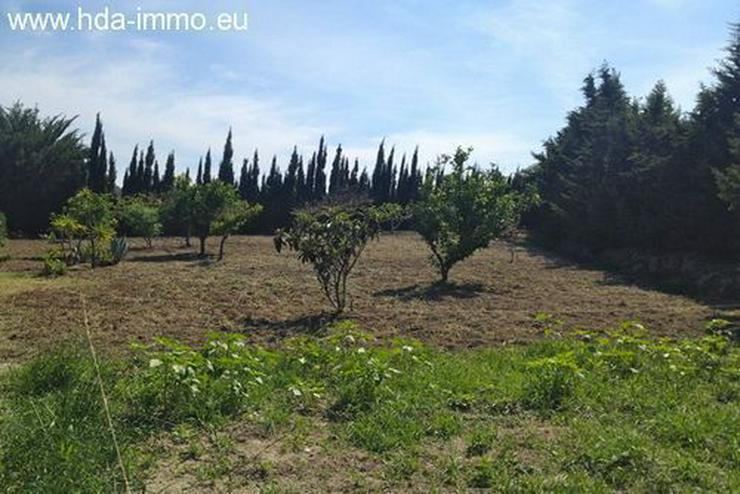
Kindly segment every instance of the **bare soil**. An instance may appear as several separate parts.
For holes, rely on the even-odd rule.
[[[45,347],[82,334],[81,294],[84,298],[99,346],[112,350],[124,349],[131,341],[146,342],[160,335],[195,341],[214,330],[242,332],[267,345],[289,335],[319,330],[328,319],[328,308],[310,266],[300,264],[290,252],[276,253],[270,237],[247,236],[230,238],[223,262],[198,259],[193,248],[183,247],[181,238],[158,239],[149,251],[138,239],[124,264],[92,270],[83,266],[56,280],[40,278],[41,256],[49,246],[41,240],[11,240],[2,253],[10,257],[0,263],[0,361],[24,360]],[[513,263],[510,244],[495,243],[453,268],[450,286],[435,285],[436,274],[428,262],[428,250],[417,234],[404,233],[387,234],[369,246],[352,275],[350,286],[352,302],[346,316],[359,322],[363,328],[382,338],[399,336],[419,339],[434,345],[455,348],[528,341],[541,335],[543,328],[532,317],[537,313],[548,313],[565,322],[564,328],[606,329],[626,320],[638,320],[657,335],[689,335],[701,333],[704,323],[719,314],[719,309],[696,300],[621,283],[601,271],[575,266],[527,245],[518,247]],[[209,248],[216,250],[215,238]]]

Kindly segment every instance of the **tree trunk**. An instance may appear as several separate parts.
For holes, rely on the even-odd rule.
[[[225,243],[228,238],[228,235],[226,235],[221,238],[219,249],[218,260],[218,261],[222,261],[224,254],[224,249]]]
[[[200,254],[199,254],[201,257],[205,257],[206,253],[206,241],[207,237],[201,237],[199,238],[200,246]]]

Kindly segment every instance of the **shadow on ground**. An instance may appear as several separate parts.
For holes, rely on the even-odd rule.
[[[247,317],[240,322],[240,326],[245,333],[255,332],[268,332],[278,337],[284,337],[295,336],[303,334],[317,335],[324,331],[329,324],[336,321],[337,317],[332,314],[323,313],[315,315],[303,316],[295,318],[282,320],[272,320],[264,318]]]
[[[126,262],[145,263],[181,262],[187,262],[202,261],[203,259],[197,253],[191,252],[187,252],[185,253],[171,253],[160,255],[142,255],[126,259]]]
[[[466,283],[462,284],[450,283],[438,283],[440,282],[429,285],[416,284],[401,288],[390,289],[378,291],[373,294],[376,296],[397,298],[404,301],[411,300],[422,300],[437,301],[445,298],[464,299],[468,299],[478,297],[482,293],[490,291],[482,283]]]

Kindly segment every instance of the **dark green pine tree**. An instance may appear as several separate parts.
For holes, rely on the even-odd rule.
[[[233,157],[234,153],[232,143],[232,131],[230,128],[229,130],[224,148],[223,155],[219,168],[218,175],[218,179],[223,182],[231,185],[235,185],[235,179],[233,163]]]
[[[101,146],[103,136],[102,123],[100,119],[100,115],[99,112],[96,116],[95,126],[91,141],[87,162],[87,186],[92,190],[96,192],[102,192],[102,181],[99,175],[100,166]]]
[[[314,152],[308,165],[306,173],[306,201],[310,202],[314,200],[316,196],[315,191],[316,167],[316,153]]]
[[[320,140],[316,161],[316,172],[314,184],[314,200],[319,201],[325,197],[327,190],[327,179],[325,169],[327,161],[327,149],[325,143],[324,136],[322,136]]]
[[[261,194],[260,187],[260,179],[259,154],[257,149],[255,149],[253,157],[250,175],[250,185],[249,196],[252,199],[247,201],[254,202],[258,202]]]
[[[210,183],[212,179],[211,171],[212,169],[211,151],[209,147],[206,155],[202,178],[202,182],[205,184]]]
[[[142,194],[146,192],[146,177],[144,156],[144,152],[140,150],[139,155],[139,159],[137,167],[136,188],[134,194]]]
[[[384,194],[382,202],[391,202],[395,200],[396,178],[397,170],[394,163],[395,147],[392,147],[388,157],[384,178]]]
[[[108,169],[106,177],[107,181],[107,185],[106,188],[108,192],[113,193],[116,191],[116,185],[117,175],[116,162],[114,157],[113,152],[110,152],[108,162]]]
[[[108,187],[107,170],[108,172],[108,153],[104,134],[101,134],[101,142],[98,159],[97,158],[96,183],[97,191],[102,193],[109,192]]]
[[[371,194],[371,181],[366,168],[363,169],[358,182],[358,191],[362,194]]]
[[[175,163],[175,154],[173,150],[168,156],[165,167],[164,175],[162,176],[161,187],[161,192],[168,192],[174,188],[176,168]]]
[[[420,197],[420,193],[423,180],[420,168],[418,162],[418,146],[417,146],[412,157],[410,169],[410,178],[408,198],[408,202],[412,203],[417,201]]]
[[[384,178],[386,165],[385,158],[385,152],[384,147],[385,139],[383,139],[380,144],[378,149],[375,166],[373,171],[371,183],[371,197],[376,204],[379,204],[385,201],[384,186]]]
[[[296,186],[297,192],[296,196],[297,200],[297,204],[304,204],[308,200],[309,196],[306,189],[306,178],[304,168],[303,155],[299,156],[298,165],[296,173]]]
[[[339,193],[341,189],[341,168],[343,163],[342,148],[341,144],[339,144],[336,150],[334,159],[332,163],[329,179],[329,195],[333,196]]]
[[[298,203],[298,178],[299,156],[297,151],[297,147],[294,146],[289,163],[288,169],[285,174],[283,185],[283,194],[285,202],[285,209],[290,210]]]
[[[151,191],[157,194],[161,192],[161,183],[159,169],[158,161],[155,160],[154,169],[153,167],[152,184]]]
[[[349,181],[348,185],[349,189],[355,192],[359,190],[359,161],[356,157],[350,176],[349,177]]]
[[[136,192],[137,160],[138,156],[138,145],[136,145],[133,151],[129,166],[125,172],[122,190],[122,195],[127,196],[134,195]]]
[[[249,171],[249,163],[248,159],[244,159],[242,166],[240,170],[240,174],[238,186],[238,192],[240,197],[244,200],[248,201],[247,197],[249,196],[249,185],[250,178]]]
[[[153,144],[153,141],[150,141],[144,161],[144,172],[142,182],[142,193],[148,193],[153,192],[154,168],[156,157]]]
[[[197,167],[196,184],[198,185],[202,185],[203,183],[203,161],[202,156],[199,161],[198,168]]]

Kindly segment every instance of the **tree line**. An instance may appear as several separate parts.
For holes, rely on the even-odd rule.
[[[713,83],[701,88],[693,110],[686,113],[676,106],[663,82],[658,82],[645,99],[628,97],[617,70],[605,65],[585,78],[582,88],[584,104],[569,113],[565,127],[544,143],[544,150],[534,154],[536,164],[521,173],[518,179],[536,185],[542,199],[541,206],[526,217],[527,224],[547,243],[577,253],[590,254],[613,248],[626,248],[655,252],[696,252],[711,256],[737,256],[740,245],[740,217],[737,210],[740,187],[740,25],[733,25],[726,57],[712,70]]]
[[[648,96],[639,100],[628,95],[615,69],[605,65],[585,78],[582,88],[584,103],[568,114],[566,125],[544,143],[542,151],[534,154],[535,164],[511,177],[513,186],[520,191],[537,188],[541,205],[524,215],[525,224],[546,244],[576,253],[591,254],[616,247],[655,252],[694,252],[717,257],[737,257],[740,233],[740,25],[733,25],[726,56],[712,71],[713,82],[701,88],[692,111],[684,112],[673,102],[664,83],[658,82]],[[230,186],[241,200],[262,206],[262,213],[252,226],[258,231],[271,232],[290,223],[293,210],[309,204],[339,202],[359,199],[379,205],[389,203],[412,204],[418,201],[427,182],[440,182],[444,168],[428,166],[422,171],[417,148],[409,159],[381,141],[372,171],[347,155],[340,144],[331,152],[322,136],[317,149],[304,157],[295,147],[286,166],[281,166],[274,155],[266,166],[256,150],[237,167],[231,130],[216,163],[210,148],[192,173],[189,168],[178,178],[175,153],[169,152],[161,166],[152,140],[145,149],[135,146],[118,188],[116,158],[107,150],[103,123],[98,115],[89,146],[74,125],[75,119],[62,116],[41,117],[38,109],[17,104],[0,108],[0,211],[6,214],[9,232],[31,234],[48,231],[50,214],[60,211],[66,200],[82,188],[123,197],[145,197],[164,203],[179,181],[201,186],[216,181]]]

